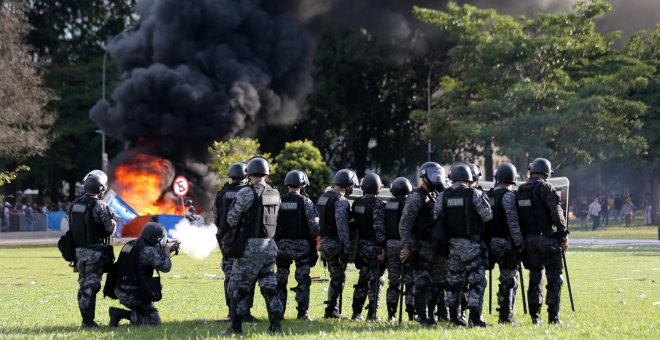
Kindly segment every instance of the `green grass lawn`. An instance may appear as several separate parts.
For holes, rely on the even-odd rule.
[[[617,239],[628,239],[651,240],[658,240],[658,226],[644,226],[636,224],[626,228],[623,223],[612,223],[606,227],[601,227],[595,231],[591,231],[591,224],[588,222],[588,231],[584,231],[580,226],[573,221],[569,222],[570,238]]]
[[[295,302],[290,292],[283,329],[292,338],[305,339],[323,337],[364,339],[362,338],[511,338],[515,337],[534,338],[542,337],[557,338],[660,338],[658,316],[660,312],[660,248],[590,247],[574,248],[567,253],[577,312],[572,313],[565,284],[561,315],[565,326],[532,325],[529,317],[523,315],[519,294],[515,311],[520,327],[494,325],[485,329],[455,329],[442,322],[435,328],[420,327],[417,323],[404,321],[402,325],[383,321],[377,322],[326,321],[321,319],[328,282],[312,283],[311,315],[318,320],[311,323],[295,321]],[[77,277],[62,259],[54,246],[44,247],[0,248],[0,262],[2,270],[0,287],[0,338],[201,338],[219,338],[228,324],[220,322],[204,321],[226,316],[227,312],[223,299],[219,252],[204,260],[196,260],[184,255],[175,256],[172,273],[163,274],[164,299],[157,304],[163,323],[160,327],[133,327],[122,324],[119,328],[104,327],[91,331],[79,329],[80,318],[76,300]],[[107,312],[109,306],[120,306],[116,300],[103,299],[100,294],[97,305],[96,321],[107,326],[109,318]],[[344,313],[349,315],[353,288],[358,272],[350,265],[344,298]],[[246,337],[267,337],[267,320],[244,327]],[[262,296],[257,292],[253,313],[259,318],[265,320],[267,316]],[[492,324],[496,323],[496,315],[488,315],[488,293],[486,292],[484,310],[486,321]],[[382,288],[379,316],[385,318],[385,287]],[[319,263],[313,270],[313,276],[328,277]],[[544,310],[543,319],[548,319]],[[524,279],[528,283],[527,271]]]

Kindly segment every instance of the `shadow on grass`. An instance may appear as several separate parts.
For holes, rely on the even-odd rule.
[[[567,253],[576,252],[593,252],[604,253],[608,252],[625,253],[629,253],[634,256],[646,256],[660,253],[660,247],[644,246],[627,246],[595,245],[572,245],[567,251]]]
[[[78,326],[26,326],[4,327],[0,328],[0,337],[21,335],[22,336],[33,336],[46,335],[52,337],[56,335],[82,335],[96,338],[107,337],[128,336],[132,338],[156,338],[169,337],[180,338],[224,336],[224,332],[229,326],[229,322],[206,321],[183,321],[165,322],[158,326],[137,326],[122,324],[116,328],[103,325],[95,329],[84,329]],[[329,335],[349,332],[349,334],[394,331],[405,329],[414,329],[423,328],[416,323],[405,322],[401,325],[397,322],[388,322],[384,321],[374,322],[342,320],[331,320],[320,319],[310,322],[291,320],[284,320],[282,326],[284,335],[306,335],[317,336],[325,334]],[[244,336],[268,335],[268,321],[262,321],[252,324],[243,324]],[[439,325],[442,329],[446,326]]]

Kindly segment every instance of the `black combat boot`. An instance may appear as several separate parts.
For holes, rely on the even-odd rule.
[[[556,306],[549,306],[548,309],[548,323],[551,324],[563,325],[563,323],[559,318],[559,308]]]
[[[437,312],[438,321],[450,321],[449,312],[449,310],[446,305],[444,297],[444,293],[440,295],[437,306]]]
[[[541,323],[540,313],[541,309],[541,305],[529,304],[529,310],[532,321],[533,324],[537,325]]]
[[[487,325],[483,319],[482,318],[481,312],[480,308],[472,307],[474,308],[470,308],[469,322],[469,326],[472,327],[486,327]]]
[[[407,304],[406,307],[406,312],[410,321],[415,321],[416,318],[415,313],[414,305],[412,304]]]
[[[313,321],[313,320],[309,315],[307,309],[298,309],[297,318],[296,318],[297,320],[306,321]]]
[[[131,311],[123,309],[113,307],[109,307],[109,315],[110,317],[109,326],[113,327],[117,327],[122,319],[125,319],[130,320],[131,315]]]
[[[325,319],[330,318],[345,319],[345,317],[338,312],[336,305],[328,301],[324,302],[328,305],[325,309],[324,316]]]
[[[465,319],[461,317],[458,307],[451,307],[450,309],[449,307],[450,322],[454,325],[458,327],[466,327],[467,323]]]
[[[367,307],[367,315],[366,320],[369,321],[377,321],[379,320],[377,314],[377,306],[374,301],[370,301],[368,306]]]
[[[281,321],[278,319],[273,319],[275,320],[271,320],[270,323],[268,330],[269,334],[273,335],[277,335],[282,334],[282,332]]]
[[[227,335],[241,335],[243,334],[242,325],[242,318],[240,317],[236,317],[231,320],[231,323],[230,327],[225,330],[224,334]]]
[[[360,321],[364,320],[364,319],[361,314],[364,304],[366,300],[366,296],[362,297],[353,296],[352,308],[353,312],[351,319],[351,320],[356,321]]]
[[[514,301],[514,297],[512,296],[513,290],[509,289],[502,288],[502,285],[500,285],[500,291],[498,295],[498,301],[499,307],[497,308],[499,315],[498,323],[503,324],[514,324],[513,307]]]
[[[390,303],[392,302],[388,302],[387,305],[388,317],[388,321],[396,321],[397,303],[398,302]]]

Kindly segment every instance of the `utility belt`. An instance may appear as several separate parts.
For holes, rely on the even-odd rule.
[[[530,235],[539,236],[555,237],[557,236],[557,232],[552,230],[548,231],[540,231],[530,232],[525,235],[528,236],[532,236]]]

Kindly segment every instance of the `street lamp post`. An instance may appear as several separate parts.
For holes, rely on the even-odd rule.
[[[427,79],[427,109],[428,117],[427,124],[430,131],[431,124],[431,88],[430,84],[432,71],[434,66],[439,60],[441,56],[439,56],[430,64]],[[429,133],[428,146],[428,160],[430,163],[431,159],[432,153],[431,137]]]

